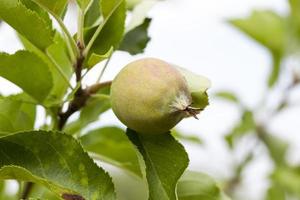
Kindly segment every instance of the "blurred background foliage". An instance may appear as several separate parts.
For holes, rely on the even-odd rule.
[[[217,183],[206,175],[198,172],[186,172],[178,184],[178,194],[180,200],[201,199],[227,199],[220,188],[224,190],[227,195],[233,199],[237,198],[237,191],[243,179],[245,170],[255,158],[254,150],[262,144],[267,150],[268,155],[274,164],[274,169],[269,175],[270,185],[266,192],[264,200],[295,200],[300,199],[300,165],[296,165],[287,161],[287,154],[290,146],[288,142],[272,133],[268,128],[269,121],[287,109],[292,109],[295,105],[290,102],[290,94],[299,89],[300,77],[300,0],[289,0],[290,10],[289,15],[282,15],[270,10],[256,10],[248,17],[228,20],[228,24],[236,28],[253,40],[266,48],[269,52],[273,61],[271,69],[265,83],[269,89],[264,96],[256,98],[263,99],[254,108],[250,108],[239,98],[239,94],[233,91],[221,91],[211,94],[211,99],[220,99],[236,106],[240,114],[239,119],[224,138],[230,149],[234,152],[244,138],[254,137],[256,141],[253,145],[253,151],[249,151],[233,168],[234,174],[228,179],[220,179]],[[147,195],[147,189],[144,182],[138,178],[141,174],[136,157],[128,141],[124,136],[124,130],[118,127],[106,127],[89,131],[88,125],[98,120],[98,116],[109,109],[109,88],[105,88],[89,101],[88,106],[80,112],[79,119],[68,123],[64,130],[68,133],[74,135],[84,135],[80,139],[83,146],[90,152],[91,156],[104,165],[109,164],[117,167],[113,168],[114,174],[113,178],[117,186],[119,195],[122,199],[135,200],[145,199]],[[152,20],[146,15],[139,21],[132,20],[127,27],[125,36],[118,50],[126,51],[132,55],[142,53],[150,39],[147,32]],[[16,199],[16,194],[23,190],[24,183],[19,183],[19,190],[12,190],[8,188],[17,188],[16,182],[8,181],[0,181],[0,198],[5,200]],[[129,0],[127,6],[127,12],[132,16],[141,11],[148,11],[151,7],[150,3],[141,5],[142,0]],[[173,135],[180,140],[198,145],[203,145],[203,141],[197,135],[183,133],[177,129],[172,131]],[[50,192],[41,186],[35,186],[31,196],[39,196],[43,199],[57,199]],[[182,183],[193,182],[196,191],[204,191],[204,197],[199,194],[196,199],[186,195],[186,185]],[[284,88],[276,105],[269,106],[273,96],[272,91]],[[91,11],[86,18],[85,25],[94,25],[95,12]],[[34,108],[27,105],[22,107],[24,112]],[[33,124],[27,123],[30,127],[16,127],[22,130],[30,129]],[[135,188],[135,194],[129,193],[128,188]],[[4,99],[0,99],[0,105],[7,105]],[[11,107],[21,106],[17,100]],[[96,61],[107,59],[108,55],[103,58],[97,57]],[[121,173],[119,168],[124,169],[128,174]],[[127,160],[135,161],[128,165]],[[21,97],[16,96],[10,98],[17,99]],[[110,137],[113,131],[115,137]],[[127,182],[128,178],[132,181]],[[49,127],[41,127],[46,129]]]
[[[254,10],[251,15],[245,18],[232,19],[228,22],[238,29],[244,34],[267,49],[271,55],[273,63],[266,82],[269,88],[265,96],[261,97],[262,101],[253,109],[247,108],[234,92],[230,91],[221,91],[215,94],[215,98],[219,98],[237,105],[240,111],[240,118],[224,138],[231,149],[234,149],[245,136],[249,135],[253,135],[257,141],[253,147],[253,150],[260,144],[264,145],[267,150],[269,155],[275,166],[273,171],[269,174],[270,184],[265,197],[266,200],[276,200],[299,199],[300,183],[299,165],[289,163],[286,158],[289,145],[285,140],[274,135],[268,128],[268,124],[270,120],[283,112],[287,109],[292,109],[294,105],[289,101],[291,93],[299,90],[300,76],[299,66],[300,62],[300,0],[289,0],[290,12],[286,17],[271,10]],[[249,151],[241,162],[236,164],[235,175],[224,183],[226,192],[234,197],[235,190],[240,183],[242,178],[243,171],[254,158],[253,151]],[[272,97],[270,94],[279,88],[284,88],[276,105],[267,110],[269,106]],[[263,119],[259,116],[265,111]]]

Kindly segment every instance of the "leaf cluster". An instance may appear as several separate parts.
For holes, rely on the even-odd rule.
[[[101,77],[115,51],[122,51],[135,55],[143,52],[150,40],[148,32],[152,20],[146,14],[156,1],[134,1],[116,0],[77,0],[78,16],[78,32],[72,36],[63,21],[70,2],[66,0],[0,0],[0,19],[11,26],[16,32],[24,47],[14,54],[0,53],[0,76],[14,84],[22,90],[20,94],[0,97],[0,181],[0,199],[84,199],[89,200],[127,198],[119,194],[112,177],[101,166],[98,161],[105,162],[124,170],[148,186],[149,199],[161,200],[190,199],[207,199],[206,194],[214,199],[226,199],[214,181],[206,175],[193,172],[194,176],[187,172],[182,176],[188,165],[188,156],[182,145],[169,133],[158,136],[143,136],[131,130],[126,130],[113,126],[90,128],[91,124],[98,121],[100,115],[110,109],[110,82],[101,82]],[[81,81],[88,72],[100,62],[104,67],[97,82],[92,85],[84,86]],[[15,179],[19,181],[19,193],[14,197],[3,192],[7,186],[6,179]],[[45,122],[37,127],[37,107],[44,109]],[[203,106],[207,106],[207,95],[195,94]],[[199,143],[199,138],[182,136],[178,131],[176,137]],[[59,30],[53,27],[54,20],[59,26]],[[77,118],[69,120],[75,113],[79,114]]]

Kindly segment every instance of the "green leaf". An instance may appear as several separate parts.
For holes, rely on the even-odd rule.
[[[282,139],[279,138],[273,135],[272,135],[265,130],[261,128],[257,129],[260,139],[263,141],[267,148],[271,157],[277,166],[278,165],[285,165],[286,163],[285,157],[287,153],[288,147],[288,143]]]
[[[250,17],[243,19],[234,19],[230,21],[232,24],[248,35],[255,40],[271,50],[273,52],[281,53],[284,47],[285,43],[285,19],[280,16],[272,11],[254,11]]]
[[[77,3],[81,9],[82,10],[84,11],[87,10],[92,2],[92,0],[76,0]]]
[[[143,1],[136,6],[131,13],[131,16],[130,21],[126,27],[126,32],[128,32],[145,23],[145,19],[147,19],[147,14],[149,10],[153,7],[156,2],[156,0],[146,0],[148,1]]]
[[[0,127],[0,132],[2,132],[2,136],[5,132],[8,133],[16,132],[20,131],[31,130],[34,128],[36,113],[36,105],[32,104],[33,103],[28,103],[27,99],[30,99],[24,94],[17,94],[19,95],[14,95],[6,97],[0,97],[0,122],[1,120]]]
[[[69,81],[73,73],[73,68],[71,60],[69,56],[68,55],[68,51],[64,40],[58,33],[54,39],[54,43],[50,46],[46,50],[50,57],[55,61],[62,72]],[[50,68],[53,78],[54,85],[53,90],[52,90],[50,95],[47,100],[48,104],[52,104],[55,102],[60,102],[64,96],[69,86],[69,85],[66,81],[58,71],[56,67],[51,63],[49,64]]]
[[[203,144],[203,141],[196,135],[187,135],[183,133],[173,129],[171,132],[171,133],[175,138],[179,140],[191,142],[197,144]]]
[[[230,132],[230,133],[225,136],[225,138],[229,146],[232,148],[234,144],[234,141],[251,131],[255,129],[256,125],[253,117],[253,113],[251,111],[247,110],[245,110],[242,114],[241,119]]]
[[[53,79],[53,88],[44,105],[50,106],[54,104],[60,103],[65,94],[68,87],[68,83],[66,81],[58,71],[56,67],[50,60],[46,54],[38,49],[31,43],[25,38],[19,35],[21,41],[26,49],[34,53],[40,57],[43,61],[47,63],[51,72]],[[57,32],[54,38],[54,42],[46,49],[46,53],[48,53],[51,58],[55,60],[60,69],[64,74],[67,78],[71,78],[72,72],[73,74],[73,69],[72,64],[68,55],[68,51],[64,40],[58,32]]]
[[[45,8],[54,14],[58,16],[62,16],[63,15],[68,2],[68,0],[32,0],[41,6]]]
[[[150,18],[146,18],[142,24],[138,26],[126,33],[122,42],[119,48],[119,50],[125,51],[131,54],[131,55],[135,55],[141,53],[143,53],[145,48],[146,48],[147,44],[150,40],[150,38],[148,35],[148,29],[151,22],[151,20]]]
[[[41,200],[61,200],[61,198],[46,188],[41,185],[37,184],[34,184],[34,187],[31,189],[30,196],[33,197],[37,198]]]
[[[300,8],[300,0],[289,0],[289,2],[291,10],[292,16],[296,17],[299,22],[300,22],[300,12],[299,14]]]
[[[31,0],[20,0],[21,3],[29,9],[37,13],[46,23],[50,25],[52,24],[52,20],[50,18],[49,14],[38,5],[34,2]]]
[[[143,1],[141,0],[126,0],[127,4],[127,8],[130,10],[131,10],[137,5]]]
[[[118,49],[119,45],[122,40],[124,31],[126,12],[125,4],[126,4],[124,0],[102,0],[101,5],[102,13],[104,18],[109,17],[100,32],[93,44],[90,50],[89,55],[93,53],[100,55],[102,55],[109,51],[110,48]],[[98,27],[94,27],[86,31],[85,37],[86,45],[88,42],[92,37]]]
[[[100,96],[95,96],[90,98],[88,101],[86,106],[81,110],[80,115],[78,122],[79,122],[81,128],[82,128],[95,121],[99,118],[100,114],[104,113],[106,111],[111,107],[110,103],[110,99],[108,95],[98,95]]]
[[[52,27],[51,21],[47,20],[34,11],[27,8],[18,0],[0,0],[0,17],[7,23],[14,28],[17,32],[25,37],[37,47],[41,49],[44,49],[49,46],[52,42],[54,34]]]
[[[4,53],[0,53],[0,76],[12,82],[21,88],[39,102],[43,102],[50,92],[52,88],[53,84],[52,76],[46,63],[40,58],[34,54],[28,51],[19,51],[13,55],[6,54]]]
[[[211,86],[211,84],[210,80],[205,77],[194,73],[190,71],[175,65],[173,65],[174,67],[180,71],[185,78],[187,82],[189,91],[191,92],[192,100],[192,106],[197,108],[204,109],[208,104],[209,106],[209,101],[208,96],[206,92]]]
[[[75,134],[81,131],[89,124],[97,120],[101,114],[111,108],[110,101],[110,95],[109,97],[110,89],[110,85],[108,86],[103,88],[97,92],[97,94],[90,97],[85,106],[81,110],[79,119],[66,125],[64,129],[64,131],[68,133],[69,134]]]
[[[266,199],[267,200],[283,200],[287,199],[285,197],[285,192],[279,185],[275,184],[274,184],[267,190]]]
[[[300,0],[289,0],[290,7],[291,13],[290,20],[291,20],[293,25],[296,30],[296,31],[298,34],[299,37],[300,35]]]
[[[177,186],[177,190],[178,200],[225,200],[225,199],[220,189],[216,183],[212,178],[205,174],[198,172],[190,171],[186,171],[180,179]]]
[[[280,75],[281,65],[281,55],[279,55],[275,53],[272,54],[272,58],[273,66],[271,72],[269,75],[268,80],[268,86],[270,87],[274,86],[278,79]]]
[[[191,94],[192,98],[192,102],[191,106],[197,108],[203,109],[207,106],[209,105],[209,100],[208,96],[206,92],[192,92]]]
[[[114,191],[114,187],[111,179],[105,171],[98,167],[82,148],[80,144],[72,137],[58,132],[32,131],[30,132],[24,132],[0,138],[0,179],[13,179],[36,182],[43,185],[59,196],[75,195],[80,196],[86,199],[116,199]]]
[[[116,6],[120,5],[119,3],[124,1],[122,0],[101,0],[101,9],[103,17],[106,18],[110,16],[112,11],[114,10]]]
[[[129,171],[138,176],[143,177],[140,169],[138,157],[137,157],[134,146],[131,143],[126,136],[125,131],[119,128],[115,127],[105,127],[96,130],[92,130],[80,138],[81,143],[86,150],[95,154],[100,157],[101,160],[107,162],[111,164]]]
[[[268,84],[271,88],[276,82],[278,80],[280,68],[280,63],[282,55],[283,55],[286,42],[286,20],[282,17],[275,13],[271,11],[254,11],[251,16],[245,19],[234,19],[230,21],[232,24],[248,35],[255,40],[269,49],[273,57],[273,65],[271,73],[268,79]]]
[[[3,193],[4,194],[5,185],[5,181],[0,181],[0,196],[1,198]]]
[[[232,93],[234,92],[226,91],[220,91],[216,93],[215,96],[219,98],[221,98],[225,100],[229,101],[233,103],[240,103],[240,101],[236,95],[237,94]]]
[[[11,122],[8,117],[7,117],[4,115],[0,113],[0,136],[6,135],[6,134],[10,132],[14,132],[14,128]]]
[[[88,68],[91,68],[95,66],[95,65],[108,58],[112,55],[113,51],[113,47],[111,47],[108,52],[107,51],[104,55],[100,55],[93,53],[92,54],[89,59],[87,65]]]
[[[144,159],[146,167],[146,177],[148,182],[149,192],[149,199],[162,200],[171,200],[176,199],[176,188],[177,182],[180,177],[188,165],[189,160],[183,146],[174,139],[171,135],[167,133],[158,135],[154,133],[154,135],[145,135],[139,134],[133,131],[134,130],[127,129],[127,135],[134,145],[135,144]]]
[[[300,197],[300,189],[299,191],[300,185],[300,168],[298,167],[279,167],[281,168],[277,168],[273,173],[271,177],[274,183],[275,183],[289,193],[296,195],[299,199]]]
[[[185,78],[188,84],[189,90],[191,93],[196,92],[202,92],[202,93],[207,91],[211,86],[211,84],[210,80],[205,77],[194,73],[186,69],[173,65],[175,67],[180,71]]]
[[[84,22],[84,27],[91,27],[95,25],[95,24],[99,19],[101,15],[100,8],[100,1],[98,0],[93,0],[87,11],[85,15]]]
[[[84,123],[89,123],[94,121],[97,120],[100,114],[106,111],[111,107],[110,104],[110,97],[107,95],[93,95],[88,101],[86,105],[82,110],[80,114],[80,120]]]

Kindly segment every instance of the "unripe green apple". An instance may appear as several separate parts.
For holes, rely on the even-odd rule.
[[[130,128],[140,133],[149,134],[155,134],[166,133],[185,117],[195,116],[203,109],[191,107],[192,103],[192,97],[187,80],[186,80],[184,75],[175,67],[168,63],[158,59],[152,58],[145,58],[133,62],[124,67],[112,82],[111,91],[111,105],[113,111],[120,121]]]

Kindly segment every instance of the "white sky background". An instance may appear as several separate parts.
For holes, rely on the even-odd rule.
[[[228,89],[236,92],[246,105],[250,107],[256,106],[265,91],[266,76],[270,69],[271,61],[267,51],[227,24],[225,19],[250,15],[251,9],[272,9],[284,14],[288,11],[287,0],[174,0],[169,0],[159,3],[153,8],[149,15],[154,18],[149,31],[152,39],[143,55],[133,57],[125,53],[115,53],[103,79],[111,80],[125,64],[139,57],[156,57],[187,68],[195,72],[209,77],[213,84],[210,91],[214,92],[223,89]],[[205,142],[204,146],[185,144],[190,157],[190,169],[206,172],[220,180],[230,177],[232,168],[235,162],[239,160],[243,154],[253,147],[254,142],[250,137],[245,140],[237,152],[230,152],[222,139],[223,135],[232,127],[234,122],[239,118],[239,113],[236,107],[230,104],[212,99],[211,104],[200,116],[200,120],[186,119],[178,125],[179,129],[189,133],[198,134]],[[240,190],[240,199],[259,200],[268,184],[266,180],[268,171],[272,168],[272,164],[264,154],[265,150],[260,145],[257,149],[257,160],[248,167],[244,182]],[[293,162],[300,162],[296,151],[300,152],[300,147],[295,146],[300,143],[300,136],[297,132],[296,115],[299,116],[300,108],[297,107],[284,113],[273,120],[269,129],[275,134],[288,139],[293,145],[289,158]],[[14,33],[8,25],[2,25],[0,29],[0,50],[12,53],[21,48],[20,43],[16,42]],[[18,88],[0,79],[0,92],[7,94],[18,92]],[[101,117],[100,125],[113,124],[120,124],[111,111]],[[66,22],[71,31],[76,31],[76,14],[72,12],[67,15]],[[97,79],[98,67],[87,78],[86,83],[92,83]]]

